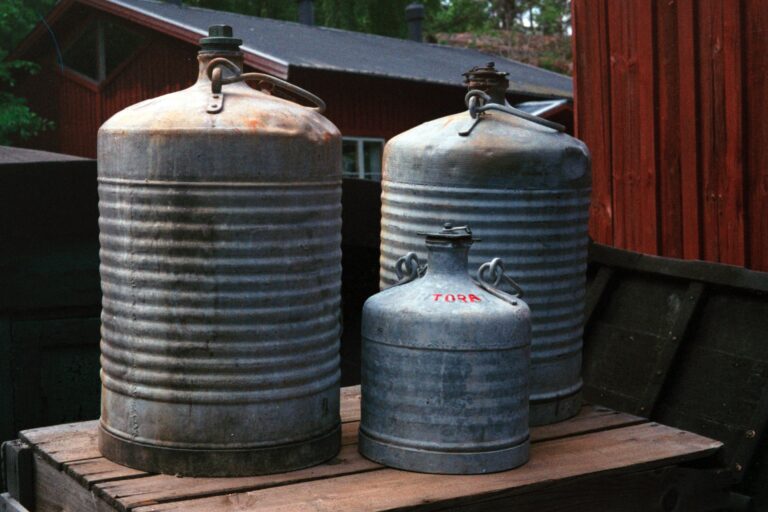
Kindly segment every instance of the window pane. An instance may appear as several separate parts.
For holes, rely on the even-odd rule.
[[[368,179],[379,181],[381,180],[381,167],[382,163],[383,141],[364,141],[363,145],[364,147],[365,171],[365,178]]]
[[[109,21],[104,23],[105,47],[106,56],[105,54],[106,65],[105,76],[107,76],[134,53],[143,42],[144,37],[126,28],[120,24]]]
[[[63,59],[66,66],[73,70],[90,78],[95,81],[98,81],[98,35],[96,23],[91,23],[72,45],[65,50],[63,54]]]
[[[342,155],[343,177],[359,178],[357,150],[357,140],[342,140]]]

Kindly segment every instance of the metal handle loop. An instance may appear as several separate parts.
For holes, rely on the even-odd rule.
[[[524,294],[523,289],[510,277],[505,272],[504,265],[501,258],[495,258],[489,262],[484,263],[478,268],[477,277],[478,284],[488,291],[506,300],[506,295],[514,298],[522,298]],[[505,282],[514,289],[515,294],[509,294],[497,289],[503,280]],[[503,294],[504,296],[497,295],[497,293]]]
[[[398,281],[397,285],[405,284],[423,276],[426,270],[426,265],[422,266],[420,265],[417,254],[413,252],[410,252],[398,259],[395,265],[395,270]]]
[[[266,82],[285,90],[314,104],[314,107],[308,107],[320,113],[324,112],[326,108],[326,104],[322,99],[308,91],[288,82],[267,74],[253,72],[249,73],[241,73],[240,69],[237,65],[225,58],[219,57],[211,60],[206,67],[206,74],[212,82],[212,94],[220,94],[223,85],[241,81],[256,80],[260,82]],[[222,66],[226,68],[234,74],[234,76],[224,77],[221,70]]]
[[[510,114],[561,132],[565,131],[565,127],[560,124],[528,113],[513,107],[489,102],[492,98],[482,90],[474,89],[467,92],[465,96],[465,103],[469,110],[470,115],[472,119],[477,119],[479,115],[490,110],[494,110]]]

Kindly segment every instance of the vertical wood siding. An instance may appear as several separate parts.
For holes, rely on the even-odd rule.
[[[594,185],[590,232],[596,241],[636,251],[690,259],[702,259],[768,271],[768,128],[765,121],[768,116],[768,15],[762,0],[573,0],[576,133],[592,149]]]

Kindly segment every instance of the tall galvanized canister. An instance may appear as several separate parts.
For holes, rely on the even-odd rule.
[[[422,259],[425,255],[418,233],[444,220],[471,225],[483,242],[470,254],[470,268],[476,268],[483,261],[499,256],[507,263],[515,280],[524,288],[533,319],[531,396],[531,425],[554,423],[574,415],[579,411],[582,382],[580,376],[591,176],[589,152],[583,143],[555,129],[511,114],[504,98],[508,83],[504,73],[497,72],[492,64],[467,73],[471,93],[468,98],[471,110],[422,124],[391,139],[385,147],[383,173],[380,286],[385,288],[396,282],[393,264],[404,252],[415,251]]]
[[[266,81],[321,104],[318,98],[270,76],[242,73],[242,55],[229,27],[217,26],[201,42],[199,81],[188,89],[136,104],[116,114],[101,127],[98,137],[102,311],[102,409],[99,446],[106,457],[125,465],[150,471],[186,475],[226,476],[281,472],[319,463],[336,455],[340,444],[339,390],[340,232],[340,132],[314,109],[252,89],[244,80]]]
[[[502,278],[504,269],[496,259],[482,266],[480,283],[468,276],[468,252],[473,240],[469,228],[446,225],[442,231],[427,235],[428,268],[423,278],[418,278],[418,270],[413,253],[398,261],[397,266],[405,277],[401,284],[383,291],[365,301],[362,322],[362,413],[359,434],[359,447],[362,454],[375,461],[398,468],[431,473],[466,474],[496,472],[519,466],[528,460],[529,442],[528,411],[530,336],[530,314],[527,305],[518,298],[501,293],[492,285]]]

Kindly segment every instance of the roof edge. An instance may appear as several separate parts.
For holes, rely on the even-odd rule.
[[[378,78],[404,81],[423,84],[428,84],[449,87],[455,87],[461,89],[466,90],[466,85],[459,79],[454,83],[420,78],[396,76],[383,73],[363,71],[351,71],[344,69],[298,64],[290,64],[290,71],[299,70],[320,71],[349,74],[363,77]],[[557,92],[537,92],[529,90],[524,90],[512,87],[512,82],[506,92],[512,94],[529,97],[533,99],[548,100],[562,100],[573,101],[573,94],[567,95],[561,94]]]
[[[42,37],[47,30],[45,25],[52,25],[74,4],[78,3],[116,16],[155,30],[180,40],[198,46],[200,35],[207,35],[202,32],[153,14],[147,11],[123,4],[117,0],[63,0],[45,17],[44,21],[39,22],[26,38],[7,56],[6,60],[21,58],[36,41]],[[274,57],[245,46],[243,50],[245,63],[284,79],[288,78],[289,67],[287,63]]]

